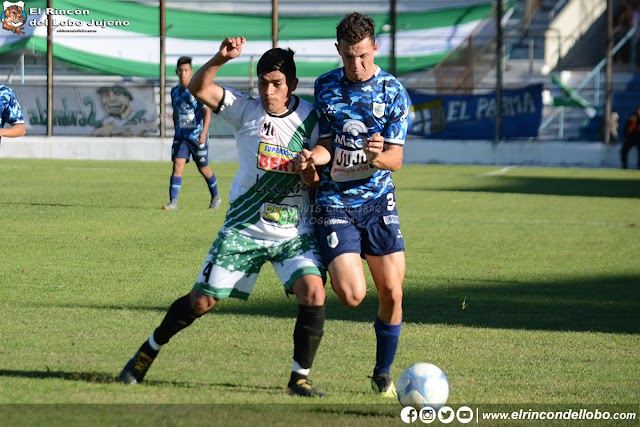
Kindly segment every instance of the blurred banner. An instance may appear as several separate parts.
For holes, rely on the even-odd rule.
[[[21,5],[22,17],[19,26],[0,29],[0,53],[28,51],[31,57],[47,53],[47,17],[52,16],[53,55],[57,61],[96,74],[157,78],[160,71],[160,15],[157,1],[75,0],[55,0],[53,8],[47,9],[45,0],[27,0]],[[209,60],[226,36],[243,34],[247,39],[242,55],[222,68],[219,75],[223,77],[247,77],[254,74],[254,64],[264,52],[272,47],[272,27],[271,2],[236,2],[243,12],[226,10],[214,1],[174,1],[166,9],[166,42],[165,70],[166,76],[174,76],[176,60],[183,55],[192,56],[194,68],[198,68]],[[427,1],[412,1],[413,7],[405,6],[398,12],[395,50],[397,70],[400,75],[433,67],[459,45],[483,22],[491,22],[493,17],[491,0],[471,0],[457,5],[439,1],[435,7]],[[315,77],[342,65],[335,47],[336,25],[345,16],[343,9],[335,11],[320,2],[314,6],[299,1],[290,6],[281,2],[278,22],[278,45],[296,51],[297,77]],[[375,21],[376,39],[380,44],[376,60],[382,68],[389,69],[391,43],[389,25],[389,13],[370,14]],[[243,3],[265,4],[268,10],[243,7]],[[301,10],[292,15],[291,7],[299,2]]]
[[[414,116],[410,134],[436,139],[493,139],[495,134],[496,100],[495,92],[479,95],[448,95],[428,94],[410,90],[409,94],[413,104]],[[503,138],[518,138],[537,137],[542,115],[542,84],[535,84],[519,89],[503,89]]]
[[[110,84],[89,86],[64,86],[57,83],[54,89],[54,135],[97,136],[159,136],[157,103],[153,86],[123,86]],[[14,85],[12,87],[21,105],[28,134],[33,135],[46,135],[47,116],[46,86]]]

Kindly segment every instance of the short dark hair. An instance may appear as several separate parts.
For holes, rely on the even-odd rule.
[[[257,73],[259,77],[273,71],[280,71],[285,75],[287,82],[290,82],[296,78],[296,65],[294,59],[294,52],[288,48],[286,50],[281,48],[272,48],[263,54],[257,64]]]
[[[184,64],[192,65],[192,57],[186,56],[181,56],[177,61],[177,68]]]
[[[372,42],[375,43],[375,24],[372,18],[366,15],[355,12],[344,17],[336,27],[337,42],[343,41],[349,44],[355,44],[367,38],[371,38]]]

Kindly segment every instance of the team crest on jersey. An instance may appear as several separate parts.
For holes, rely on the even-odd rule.
[[[272,122],[267,120],[263,123],[260,132],[261,139],[262,138],[266,140],[273,140],[275,137],[275,128]]]
[[[373,102],[373,115],[378,118],[382,118],[384,116],[386,104]]]

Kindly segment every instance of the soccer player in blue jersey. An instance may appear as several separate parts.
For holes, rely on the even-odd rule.
[[[320,113],[320,143],[310,151],[304,149],[298,156],[296,162],[302,171],[311,166],[324,166],[316,196],[318,217],[315,225],[317,238],[327,264],[333,288],[343,304],[350,307],[358,306],[365,297],[366,285],[361,257],[366,259],[377,289],[379,305],[374,327],[377,340],[376,361],[372,376],[372,388],[383,396],[396,396],[396,390],[389,372],[397,350],[402,321],[402,287],[405,271],[404,241],[401,233],[391,172],[399,170],[403,160],[403,146],[407,131],[410,106],[406,90],[395,77],[379,68],[373,61],[378,47],[375,37],[374,22],[370,17],[357,13],[346,15],[337,27],[337,49],[345,65],[321,76],[315,81],[315,104]]]
[[[170,196],[170,202],[163,206],[163,210],[174,210],[178,208],[178,198],[182,183],[182,178],[185,165],[191,157],[196,163],[199,171],[206,181],[211,197],[209,209],[217,209],[221,204],[221,199],[218,193],[217,181],[216,176],[209,166],[209,153],[208,131],[211,118],[211,110],[191,94],[187,87],[193,75],[192,57],[183,56],[178,59],[176,73],[179,78],[179,84],[172,88],[171,93],[173,116],[173,120],[175,131],[172,147],[172,157],[173,167],[169,190]]]
[[[259,99],[214,83],[217,73],[224,64],[240,55],[246,41],[245,37],[228,37],[223,41],[217,54],[195,74],[189,87],[193,94],[233,127],[239,155],[239,169],[232,183],[229,208],[222,228],[214,241],[191,291],[172,304],[162,322],[126,365],[120,375],[120,381],[130,384],[141,382],[161,348],[175,335],[217,305],[220,300],[230,298],[249,299],[262,265],[270,261],[287,294],[294,294],[298,303],[298,313],[293,334],[294,347],[292,368],[287,388],[289,395],[308,397],[325,397],[307,379],[324,331],[325,313],[324,268],[312,226],[311,197],[309,185],[320,181],[316,173],[301,176],[294,166],[295,155],[304,147],[311,148],[317,143],[319,134],[317,112],[312,104],[292,94],[298,83],[293,51],[277,48],[265,52],[257,63]],[[219,349],[220,358],[226,349]]]
[[[0,137],[18,137],[26,134],[26,129],[24,123],[24,116],[20,105],[13,91],[10,87],[0,84]],[[4,128],[4,124],[9,124],[9,128]]]

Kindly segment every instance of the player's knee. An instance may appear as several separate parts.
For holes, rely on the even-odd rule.
[[[350,308],[357,307],[363,301],[366,294],[366,289],[353,289],[349,288],[345,289],[344,288],[340,290],[336,290],[336,293],[342,304]]]
[[[307,305],[317,306],[324,305],[325,301],[325,292],[323,286],[315,286],[311,288],[307,298]]]
[[[321,277],[312,276],[300,279],[300,281],[295,283],[292,289],[296,295],[299,304],[303,305],[318,306],[324,305],[325,301],[325,290]]]
[[[350,308],[354,308],[358,306],[359,306],[363,299],[352,296],[347,296],[343,298],[342,297],[341,301],[343,305]]]
[[[298,303],[302,305],[316,306],[320,306],[325,304],[325,293],[323,288],[312,287],[307,290],[304,294],[297,294]]]
[[[193,312],[199,314],[197,315],[202,315],[210,311],[216,304],[217,300],[212,297],[204,295],[202,295],[199,297],[191,300],[191,305]]]
[[[402,286],[395,286],[393,287],[380,287],[378,290],[378,295],[380,302],[385,303],[391,305],[398,305],[402,303],[403,295]]]

